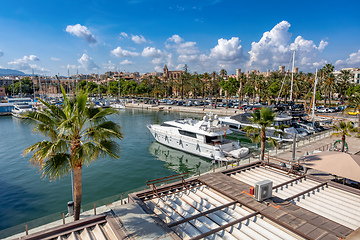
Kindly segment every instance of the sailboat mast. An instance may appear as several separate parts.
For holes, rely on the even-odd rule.
[[[33,88],[34,102],[36,97],[35,93],[35,89],[34,76],[34,69],[32,69],[32,78]]]
[[[295,57],[295,51],[294,49],[293,56],[292,71],[291,87],[290,96],[290,102],[294,101],[293,100],[293,95],[292,97],[293,93],[293,89],[294,73]]]
[[[315,82],[313,95],[312,110],[312,118],[314,122],[315,103],[316,89],[316,88],[318,80],[317,75],[317,70],[316,68]]]

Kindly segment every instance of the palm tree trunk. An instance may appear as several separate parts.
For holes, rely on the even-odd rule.
[[[265,148],[266,134],[264,129],[261,133],[261,161],[264,161]]]
[[[80,165],[76,166],[75,166],[73,170],[74,170],[74,221],[79,220],[80,216],[81,203],[82,197],[82,166]]]
[[[343,133],[342,138],[342,143],[341,148],[341,152],[344,152],[345,142],[345,136]]]

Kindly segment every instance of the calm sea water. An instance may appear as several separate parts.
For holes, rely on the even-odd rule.
[[[120,141],[121,149],[120,159],[100,159],[90,165],[83,168],[83,204],[93,203],[105,198],[135,190],[143,189],[147,180],[159,178],[187,171],[191,173],[203,172],[211,168],[211,162],[202,158],[181,152],[156,143],[145,125],[153,123],[160,123],[164,121],[187,117],[202,117],[201,115],[182,113],[174,113],[127,109],[119,111],[121,115],[110,118],[121,125],[124,139]],[[18,119],[10,117],[0,117],[0,203],[0,230],[45,216],[60,212],[67,212],[67,202],[72,200],[70,175],[50,182],[48,178],[42,178],[38,168],[29,163],[30,155],[26,156],[21,155],[24,149],[34,143],[43,140],[43,136],[32,131],[32,126]],[[242,146],[254,147],[247,138],[236,136]]]

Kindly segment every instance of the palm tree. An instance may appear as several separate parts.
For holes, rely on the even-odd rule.
[[[350,97],[349,102],[354,105],[355,105],[355,106],[353,111],[355,112],[356,111],[360,111],[360,93],[358,92],[354,92],[354,94]],[[358,114],[358,126],[360,129],[360,114]]]
[[[275,116],[276,115],[271,108],[262,107],[260,110],[256,110],[252,113],[250,113],[251,117],[251,118],[248,119],[254,124],[258,125],[259,127],[260,128],[250,126],[246,126],[244,129],[247,133],[248,136],[251,136],[251,140],[254,142],[261,142],[261,159],[263,162],[264,158],[265,151],[266,133],[266,128],[271,126],[273,124]],[[277,144],[275,140],[271,138],[269,138],[270,142],[274,145],[276,145]]]
[[[355,129],[352,122],[351,121],[347,122],[347,123],[341,120],[339,123],[339,125],[333,125],[334,129],[335,127],[336,132],[332,133],[330,137],[335,136],[341,136],[342,145],[341,148],[341,152],[344,152],[345,144],[346,135],[347,136],[351,136],[350,132],[351,133],[353,132],[357,132],[357,131],[356,127]]]
[[[339,86],[340,90],[339,92],[341,97],[341,102],[343,103],[345,99],[345,91],[349,86],[349,81],[352,77],[353,79],[353,75],[350,70],[341,70],[341,72],[338,77]]]
[[[62,109],[56,106],[50,104],[40,99],[40,100],[48,109],[36,112],[32,112],[27,115],[30,119],[35,121],[35,131],[39,132],[48,138],[48,140],[44,140],[28,147],[24,151],[24,155],[33,152],[30,162],[39,166],[43,176],[47,176],[52,179],[60,178],[71,171],[74,175],[74,220],[78,220],[80,216],[80,212],[82,196],[82,168],[84,164],[88,165],[101,156],[109,156],[112,158],[119,158],[120,146],[115,140],[122,139],[121,127],[117,124],[111,121],[107,120],[107,117],[118,112],[110,108],[103,109],[86,106],[88,95],[87,91],[83,92],[77,91],[75,98],[68,99],[63,88],[62,89],[64,101]]]

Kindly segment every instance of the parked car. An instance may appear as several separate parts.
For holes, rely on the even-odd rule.
[[[352,111],[346,112],[350,115],[358,115],[359,113],[358,109],[357,111],[351,110]]]

